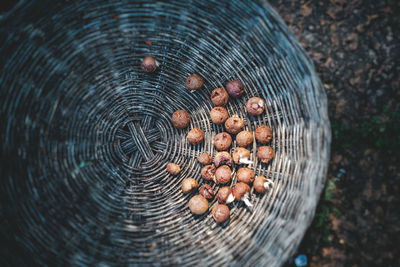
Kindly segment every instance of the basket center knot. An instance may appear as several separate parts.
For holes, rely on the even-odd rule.
[[[126,156],[130,157],[134,163],[135,167],[139,167],[141,162],[150,160],[155,157],[153,150],[153,143],[160,139],[160,133],[157,127],[151,127],[151,124],[147,123],[143,123],[140,121],[130,121],[120,130],[123,132],[123,136],[120,141],[122,151],[124,152]]]

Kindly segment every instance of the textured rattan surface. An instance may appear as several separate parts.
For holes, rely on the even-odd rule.
[[[323,185],[328,162],[330,139],[326,96],[310,60],[272,8],[264,2],[216,1],[67,1],[57,4],[53,1],[23,1],[10,12],[0,17],[1,155],[2,235],[20,245],[20,250],[7,250],[17,263],[92,265],[193,265],[276,266],[281,264],[294,252],[313,216]],[[273,189],[263,196],[252,194],[253,211],[247,210],[242,203],[232,203],[230,221],[222,225],[215,224],[209,212],[200,217],[192,215],[187,206],[189,197],[180,192],[180,183],[184,177],[193,177],[203,184],[196,155],[205,151],[215,154],[212,139],[224,127],[213,125],[208,114],[212,106],[209,96],[212,88],[224,86],[229,79],[240,79],[246,86],[246,95],[238,100],[230,99],[227,107],[229,114],[243,117],[248,130],[253,131],[257,125],[268,124],[275,134],[271,146],[276,150],[276,157],[270,165],[260,164],[252,153],[256,174],[268,177],[274,182]],[[185,138],[185,131],[172,128],[170,115],[177,109],[187,109],[192,117],[189,128],[200,127],[206,134],[205,141],[197,146],[190,146]],[[251,96],[260,96],[266,100],[266,111],[262,116],[248,117],[243,103]],[[206,81],[204,89],[191,93],[183,86],[189,73],[200,73]],[[149,75],[140,71],[140,60],[146,55],[153,55],[160,63],[159,72]],[[183,170],[176,178],[166,173],[166,164],[169,160],[180,164]],[[25,252],[25,259],[16,253]]]

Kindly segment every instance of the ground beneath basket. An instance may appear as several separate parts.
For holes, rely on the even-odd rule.
[[[398,207],[400,203],[399,185],[400,181],[398,162],[400,118],[399,105],[400,89],[400,52],[399,48],[400,24],[400,2],[396,1],[351,0],[309,1],[271,0],[272,4],[313,59],[329,98],[329,113],[332,125],[332,134],[333,140],[330,166],[325,194],[321,196],[316,216],[294,258],[300,254],[306,254],[309,266],[398,266],[400,250],[395,238],[400,233]],[[286,266],[295,266],[292,258]]]

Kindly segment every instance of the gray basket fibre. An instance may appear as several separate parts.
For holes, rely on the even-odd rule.
[[[55,265],[148,265],[161,266],[184,265],[280,266],[295,251],[312,219],[324,183],[329,156],[330,134],[326,95],[309,58],[271,7],[263,1],[215,1],[22,1],[9,12],[0,17],[0,126],[2,182],[0,186],[2,223],[1,233],[5,240],[14,240],[19,250],[6,249],[7,254],[18,264],[32,263]],[[254,208],[251,212],[241,203],[232,203],[230,221],[222,225],[216,224],[209,212],[202,216],[193,216],[187,206],[190,195],[183,195],[180,190],[181,181],[187,177],[193,177],[203,184],[200,174],[201,166],[195,158],[202,152],[216,153],[212,138],[224,128],[212,123],[208,114],[211,108],[210,93],[214,88],[224,86],[230,79],[240,79],[246,86],[246,95],[237,100],[231,98],[227,107],[229,114],[241,116],[245,121],[246,129],[254,132],[256,125],[267,124],[273,129],[272,145],[277,157],[268,165],[262,164],[255,158],[256,142],[251,148],[256,175],[265,175],[274,182],[274,187],[264,195],[251,194]],[[191,146],[185,138],[186,131],[173,128],[170,121],[171,114],[178,109],[185,109],[192,115],[189,128],[200,127],[206,134],[203,144]],[[248,117],[245,108],[245,101],[252,96],[260,96],[266,100],[266,110],[262,116]],[[204,88],[193,93],[185,89],[185,80],[189,73],[198,73],[206,79]],[[147,55],[153,55],[161,65],[156,74],[144,74],[140,69],[140,60]],[[166,173],[166,164],[171,161],[180,164],[183,170],[176,178]],[[210,203],[210,210],[216,204],[215,200]]]

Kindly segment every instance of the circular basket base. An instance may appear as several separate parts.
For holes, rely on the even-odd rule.
[[[86,1],[60,3],[24,1],[0,19],[2,44],[1,49],[1,130],[3,183],[0,190],[5,204],[2,209],[6,219],[2,230],[7,240],[15,240],[24,255],[29,255],[37,264],[106,265],[197,265],[276,266],[282,264],[297,246],[313,216],[316,204],[322,189],[328,161],[330,139],[326,97],[310,61],[269,5],[248,1],[174,1],[170,3],[150,1]],[[230,221],[217,225],[209,212],[202,216],[192,215],[187,206],[190,195],[182,195],[179,184],[185,177],[193,177],[202,183],[197,155],[203,152],[216,153],[212,141],[215,134],[223,131],[223,127],[212,123],[209,116],[211,108],[210,93],[212,89],[223,86],[231,79],[240,79],[246,86],[246,95],[238,100],[230,99],[227,107],[229,114],[244,118],[246,130],[253,131],[260,124],[270,125],[274,134],[271,144],[277,156],[268,166],[255,158],[256,144],[251,147],[255,173],[270,178],[275,186],[264,195],[252,194],[253,211],[248,210],[242,203],[232,203]],[[186,109],[191,115],[190,128],[199,127],[206,133],[205,142],[192,147],[185,138],[186,131],[173,128],[170,121],[171,114],[178,109]],[[252,96],[259,96],[266,100],[266,113],[256,117],[246,116],[245,101]],[[197,73],[205,78],[205,87],[192,93],[185,88],[185,80],[189,73]],[[146,74],[140,70],[140,60],[149,54],[155,57],[161,65],[156,73]],[[167,162],[174,162],[182,166],[182,172],[174,177],[165,172]],[[32,262],[19,257],[20,250],[6,250],[16,264],[25,265]]]

